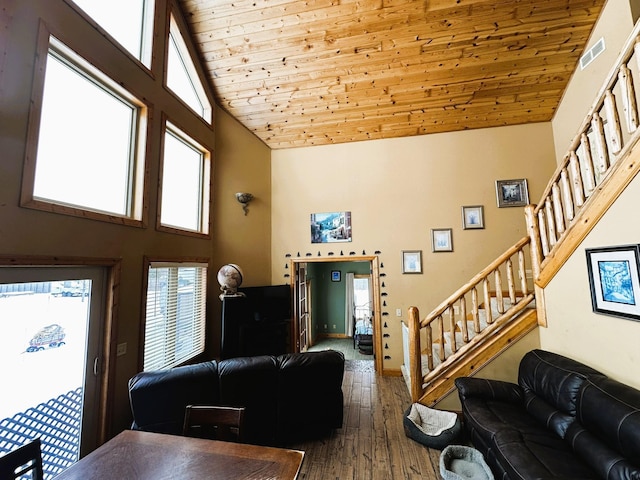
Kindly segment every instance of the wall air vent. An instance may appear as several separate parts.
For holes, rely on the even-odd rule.
[[[605,50],[605,45],[604,38],[600,38],[590,49],[586,51],[584,55],[580,59],[580,65],[582,71],[599,55]]]

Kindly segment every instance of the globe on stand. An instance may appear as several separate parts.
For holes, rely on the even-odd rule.
[[[237,297],[246,295],[237,291],[238,287],[242,284],[243,278],[243,273],[240,267],[235,264],[227,264],[220,268],[217,275],[217,279],[220,285],[220,289],[223,293],[219,296],[221,300],[227,296]]]

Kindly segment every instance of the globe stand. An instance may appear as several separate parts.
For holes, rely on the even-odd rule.
[[[247,296],[243,293],[241,292],[237,292],[235,293],[223,293],[219,295],[220,300],[222,301],[226,298],[245,297]]]

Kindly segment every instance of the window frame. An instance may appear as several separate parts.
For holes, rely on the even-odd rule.
[[[191,112],[211,127],[213,127],[213,116],[214,102],[209,93],[210,87],[202,66],[202,62],[193,44],[189,35],[184,33],[190,31],[185,23],[181,13],[174,11],[174,4],[171,2],[171,8],[168,9],[168,13],[166,25],[164,57],[164,72],[163,83],[167,91],[171,93],[179,102]],[[192,72],[189,67],[185,65],[189,76],[197,78],[199,82],[193,85],[196,94],[201,102],[206,99],[208,105],[203,105],[204,110],[202,114],[198,113],[190,106],[168,85],[169,55],[169,50],[171,41],[170,36],[172,31],[172,27],[176,28],[179,34],[176,38],[176,45],[181,55],[188,54],[194,69]]]
[[[157,207],[156,230],[171,233],[198,237],[201,238],[211,238],[211,230],[212,192],[213,188],[212,177],[212,157],[211,150],[181,128],[171,121],[163,113],[163,128],[161,138],[161,152],[160,159],[158,188]],[[199,225],[199,230],[192,230],[175,226],[163,224],[161,219],[162,211],[163,189],[163,184],[165,165],[165,140],[168,132],[169,132],[183,142],[202,153],[202,163],[201,167],[202,177],[200,180],[200,203],[199,208],[200,212]]]
[[[139,356],[138,362],[140,371],[145,371],[145,352],[147,332],[147,314],[149,283],[149,276],[151,268],[187,268],[198,267],[207,269],[203,275],[204,284],[202,290],[202,323],[199,327],[202,328],[202,346],[201,351],[191,353],[189,357],[180,359],[182,361],[167,363],[160,368],[154,368],[154,370],[166,370],[192,361],[205,352],[207,345],[207,302],[210,272],[210,260],[207,258],[155,258],[144,256],[144,283],[143,285],[141,325]]]
[[[64,37],[53,32],[41,21],[39,29],[32,92],[20,200],[20,206],[50,212],[137,227],[146,227],[147,219],[146,186],[148,173],[146,167],[148,142],[150,127],[150,107],[103,72],[86,57],[71,46]],[[36,198],[34,191],[41,117],[44,95],[44,88],[47,64],[50,51],[71,65],[69,67],[91,78],[86,80],[93,82],[108,92],[132,105],[138,109],[137,118],[132,128],[131,147],[128,182],[129,186],[128,197],[129,210],[126,215],[103,211],[53,200]]]
[[[142,38],[141,43],[141,47],[140,58],[137,57],[121,43],[104,27],[78,4],[73,0],[64,0],[69,6],[78,12],[84,19],[88,23],[101,33],[107,40],[119,49],[133,60],[150,75],[153,67],[154,57],[153,53],[155,25],[157,21],[157,4],[156,0],[144,0],[143,23],[140,34]]]

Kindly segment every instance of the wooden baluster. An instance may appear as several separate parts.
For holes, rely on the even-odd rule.
[[[480,332],[479,306],[478,303],[478,295],[477,288],[474,286],[471,292],[472,294],[472,310],[473,314],[474,330],[476,334]]]
[[[558,183],[554,183],[552,186],[552,193],[553,209],[555,216],[555,224],[558,237],[565,231],[564,215],[560,189]]]
[[[434,347],[433,340],[433,328],[431,323],[426,328],[426,342],[428,347],[426,352],[427,358],[427,362],[428,370],[431,371],[434,369],[434,364],[433,351]],[[421,377],[422,375],[421,371],[420,373]]]
[[[582,164],[584,169],[585,194],[588,198],[594,190],[596,185],[595,178],[595,173],[593,163],[593,159],[591,151],[591,147],[589,139],[585,132],[581,136],[581,143],[583,150]]]
[[[445,352],[445,342],[444,327],[444,323],[442,315],[438,315],[437,319],[439,330],[439,342],[440,346],[439,357],[442,363],[444,361],[446,357]]]
[[[422,396],[422,385],[423,385],[421,349],[420,342],[420,324],[419,311],[417,307],[410,307],[408,311],[409,347],[409,357],[410,365],[408,366],[411,386],[411,393],[412,401],[415,402]],[[429,339],[426,345],[431,349],[433,348]],[[429,371],[433,369],[432,359],[429,365]]]
[[[618,78],[622,93],[623,111],[625,118],[627,127],[627,131],[631,134],[637,130],[639,123],[637,104],[632,74],[630,70],[626,65],[622,65],[618,74]]]
[[[535,205],[529,205],[525,206],[525,216],[530,242],[530,255],[533,265],[538,265],[538,269],[539,271],[539,266],[542,261],[542,235],[538,221],[538,217],[535,212]],[[519,272],[521,281],[523,294],[527,295],[526,284],[526,275],[524,261],[524,254],[521,249],[519,252]]]
[[[544,257],[548,255],[550,251],[550,247],[548,239],[548,234],[546,220],[546,216],[544,210],[540,209],[538,212],[538,226],[541,243],[542,252]],[[543,260],[541,257],[541,261]]]
[[[457,351],[456,330],[455,312],[453,306],[448,306],[449,320],[449,324],[451,344],[451,350],[454,355]]]
[[[607,145],[602,118],[598,112],[594,112],[591,122],[592,130],[593,128],[596,155],[595,160],[595,165],[600,175],[597,183],[600,183],[609,166]]]
[[[496,269],[494,272],[494,279],[496,294],[497,311],[501,314],[503,314],[505,310],[504,307],[503,288],[502,283],[502,275],[500,270]]]
[[[487,324],[489,325],[493,323],[493,318],[491,306],[490,283],[488,277],[483,278],[484,292],[484,300]]]
[[[581,207],[584,203],[585,200],[583,186],[578,157],[574,150],[570,155],[570,169],[574,195],[576,207]]]
[[[524,296],[528,295],[528,287],[527,282],[526,269],[525,254],[523,250],[518,251],[518,268],[522,294]],[[529,250],[533,250],[533,242],[532,244]],[[533,254],[531,254],[531,255],[533,259]]]
[[[575,217],[574,204],[571,187],[569,179],[569,175],[566,167],[564,167],[561,172],[561,187],[562,195],[564,202],[564,210],[567,218],[570,222]]]
[[[460,316],[463,339],[465,343],[469,342],[469,338],[467,318],[467,312],[466,299],[464,295],[460,299]]]
[[[555,226],[554,221],[554,216],[550,198],[548,196],[545,201],[545,211],[547,222],[549,240],[549,244],[552,249],[557,242],[557,238]]]
[[[622,149],[622,137],[620,121],[618,111],[617,109],[615,96],[611,90],[607,90],[605,94],[604,103],[604,109],[608,124],[609,134],[610,138],[611,152],[614,156],[613,159],[615,162],[615,157]]]
[[[512,305],[516,303],[516,292],[514,278],[513,267],[513,263],[510,257],[506,262],[507,283],[508,283],[509,298]]]

